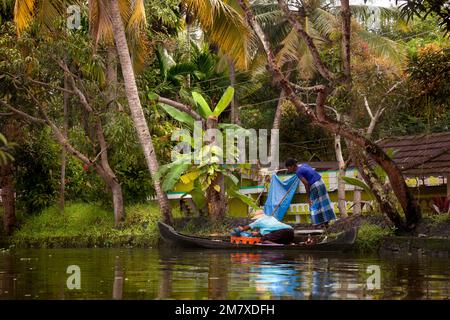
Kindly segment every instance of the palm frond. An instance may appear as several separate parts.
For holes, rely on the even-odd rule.
[[[183,0],[189,10],[199,22],[210,40],[217,45],[233,59],[237,69],[247,69],[249,56],[247,43],[251,34],[237,5],[235,1],[205,0]]]
[[[89,6],[89,27],[91,36],[94,40],[96,46],[101,39],[107,43],[113,43],[113,36],[110,16],[107,11],[107,3],[103,0],[89,0],[88,4]]]
[[[338,18],[332,13],[318,7],[313,13],[310,18],[313,24],[315,29],[322,35],[328,38],[334,39],[341,32],[340,30],[341,26]]]
[[[399,65],[403,60],[405,56],[405,52],[403,47],[398,43],[390,39],[380,36],[375,33],[364,30],[360,30],[357,35],[368,44],[369,50],[374,56],[383,58],[387,58],[395,64]]]
[[[46,30],[52,30],[54,26],[55,21],[59,18],[63,17],[66,11],[68,1],[60,0],[40,0],[36,3],[38,4],[38,9],[36,17],[36,21],[38,22],[40,26],[44,26]]]
[[[35,0],[16,0],[14,8],[14,20],[17,30],[19,34],[30,25],[33,20],[36,11],[35,4],[36,6]]]
[[[298,53],[297,49],[299,46],[299,39],[297,33],[294,29],[291,29],[290,33],[286,36],[282,42],[282,49],[278,52],[277,57],[278,65],[283,66],[286,62],[291,61],[296,61],[298,60],[297,53]]]
[[[396,28],[404,29],[408,23],[402,15],[398,8],[390,7],[392,8],[374,6],[362,5],[351,5],[351,11],[353,16],[357,21],[366,26],[366,28],[374,30],[379,29],[384,26],[392,26]]]
[[[142,31],[146,29],[147,25],[146,19],[145,8],[143,0],[136,0],[138,1],[134,1],[134,5],[131,9],[131,15],[128,20],[127,29],[130,33],[135,32],[137,33]]]

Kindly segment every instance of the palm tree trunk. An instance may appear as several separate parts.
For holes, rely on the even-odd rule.
[[[131,114],[140,142],[142,146],[147,164],[152,177],[156,194],[164,220],[171,225],[173,222],[170,205],[166,195],[163,191],[159,180],[156,176],[158,169],[158,164],[152,140],[140,101],[134,73],[129,52],[123,24],[117,0],[109,0],[109,8],[116,47],[121,67],[125,85],[125,89]]]
[[[117,86],[118,82],[117,71],[117,56],[116,49],[114,45],[107,45],[106,78],[108,83],[107,94],[107,98],[108,104],[113,105],[115,104],[117,97]],[[118,110],[121,111],[123,110]]]

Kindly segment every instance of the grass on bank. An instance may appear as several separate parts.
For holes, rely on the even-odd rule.
[[[35,215],[25,215],[21,212],[16,213],[20,227],[8,241],[4,242],[2,219],[3,209],[0,205],[0,243],[9,243],[22,247],[150,247],[157,244],[159,236],[157,222],[160,218],[160,212],[157,203],[130,205],[125,208],[126,218],[121,229],[115,229],[112,210],[107,210],[95,204],[79,203],[68,203],[64,215],[59,212],[57,206],[50,207]],[[331,226],[330,234],[341,232],[353,226],[359,227],[355,250],[361,253],[377,252],[384,237],[395,235],[394,229],[382,222],[385,220],[381,214],[371,214],[340,220]],[[175,228],[179,231],[186,234],[207,235],[228,235],[231,228],[248,223],[247,218],[227,218],[219,224],[210,222],[206,217],[181,217],[179,210],[174,209],[173,213],[175,220]],[[440,215],[425,215],[423,220],[417,232],[432,236],[449,236],[450,226],[450,213]]]
[[[159,207],[155,203],[131,205],[125,208],[126,217],[121,229],[115,229],[113,213],[94,204],[78,203],[68,203],[65,209],[65,213],[61,214],[56,206],[49,207],[36,215],[26,217],[18,230],[14,234],[11,239],[12,244],[22,247],[103,247],[129,246],[150,247],[157,243],[159,235],[157,228],[157,222],[160,217]]]
[[[359,228],[354,250],[360,253],[372,253],[377,252],[381,244],[382,239],[390,236],[394,236],[395,232],[392,228],[379,226],[380,225],[364,222]]]

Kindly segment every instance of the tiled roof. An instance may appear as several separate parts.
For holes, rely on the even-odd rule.
[[[394,154],[393,159],[405,175],[410,176],[427,176],[432,175],[445,176],[450,174],[450,132],[426,134],[410,136],[392,137],[380,140],[378,144],[386,151],[390,149],[394,149]]]

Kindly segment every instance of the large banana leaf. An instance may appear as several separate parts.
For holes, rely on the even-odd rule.
[[[234,94],[234,88],[232,87],[228,87],[224,94],[222,96],[220,100],[216,106],[213,113],[214,116],[219,117],[219,116],[227,107],[231,102],[233,98]]]
[[[233,189],[229,189],[228,191],[227,189],[228,194],[232,197],[240,199],[243,202],[254,209],[257,210],[259,207],[253,199],[247,196],[240,193],[240,192]]]
[[[366,183],[359,179],[351,177],[342,177],[343,180],[347,183],[351,185],[356,186],[362,188],[374,201],[375,199],[375,198],[374,194],[370,188]]]
[[[201,189],[201,187],[196,184],[194,188],[194,189],[189,192],[191,196],[193,201],[199,210],[200,210],[204,209],[207,203],[207,200],[204,193]]]
[[[172,167],[171,169],[166,175],[163,182],[162,187],[165,192],[172,190],[176,184],[180,179],[180,176],[187,170],[188,170],[191,165],[190,163],[182,163]]]
[[[191,182],[196,180],[199,176],[202,173],[198,170],[196,170],[187,173],[181,176],[180,179],[184,184],[187,184]]]
[[[205,119],[206,119],[213,114],[208,104],[201,94],[200,94],[196,92],[192,92],[192,96],[198,107],[198,110],[201,116]]]
[[[158,104],[173,118],[178,121],[187,124],[191,127],[195,126],[194,125],[195,119],[186,113],[179,110],[171,106],[162,103]]]

